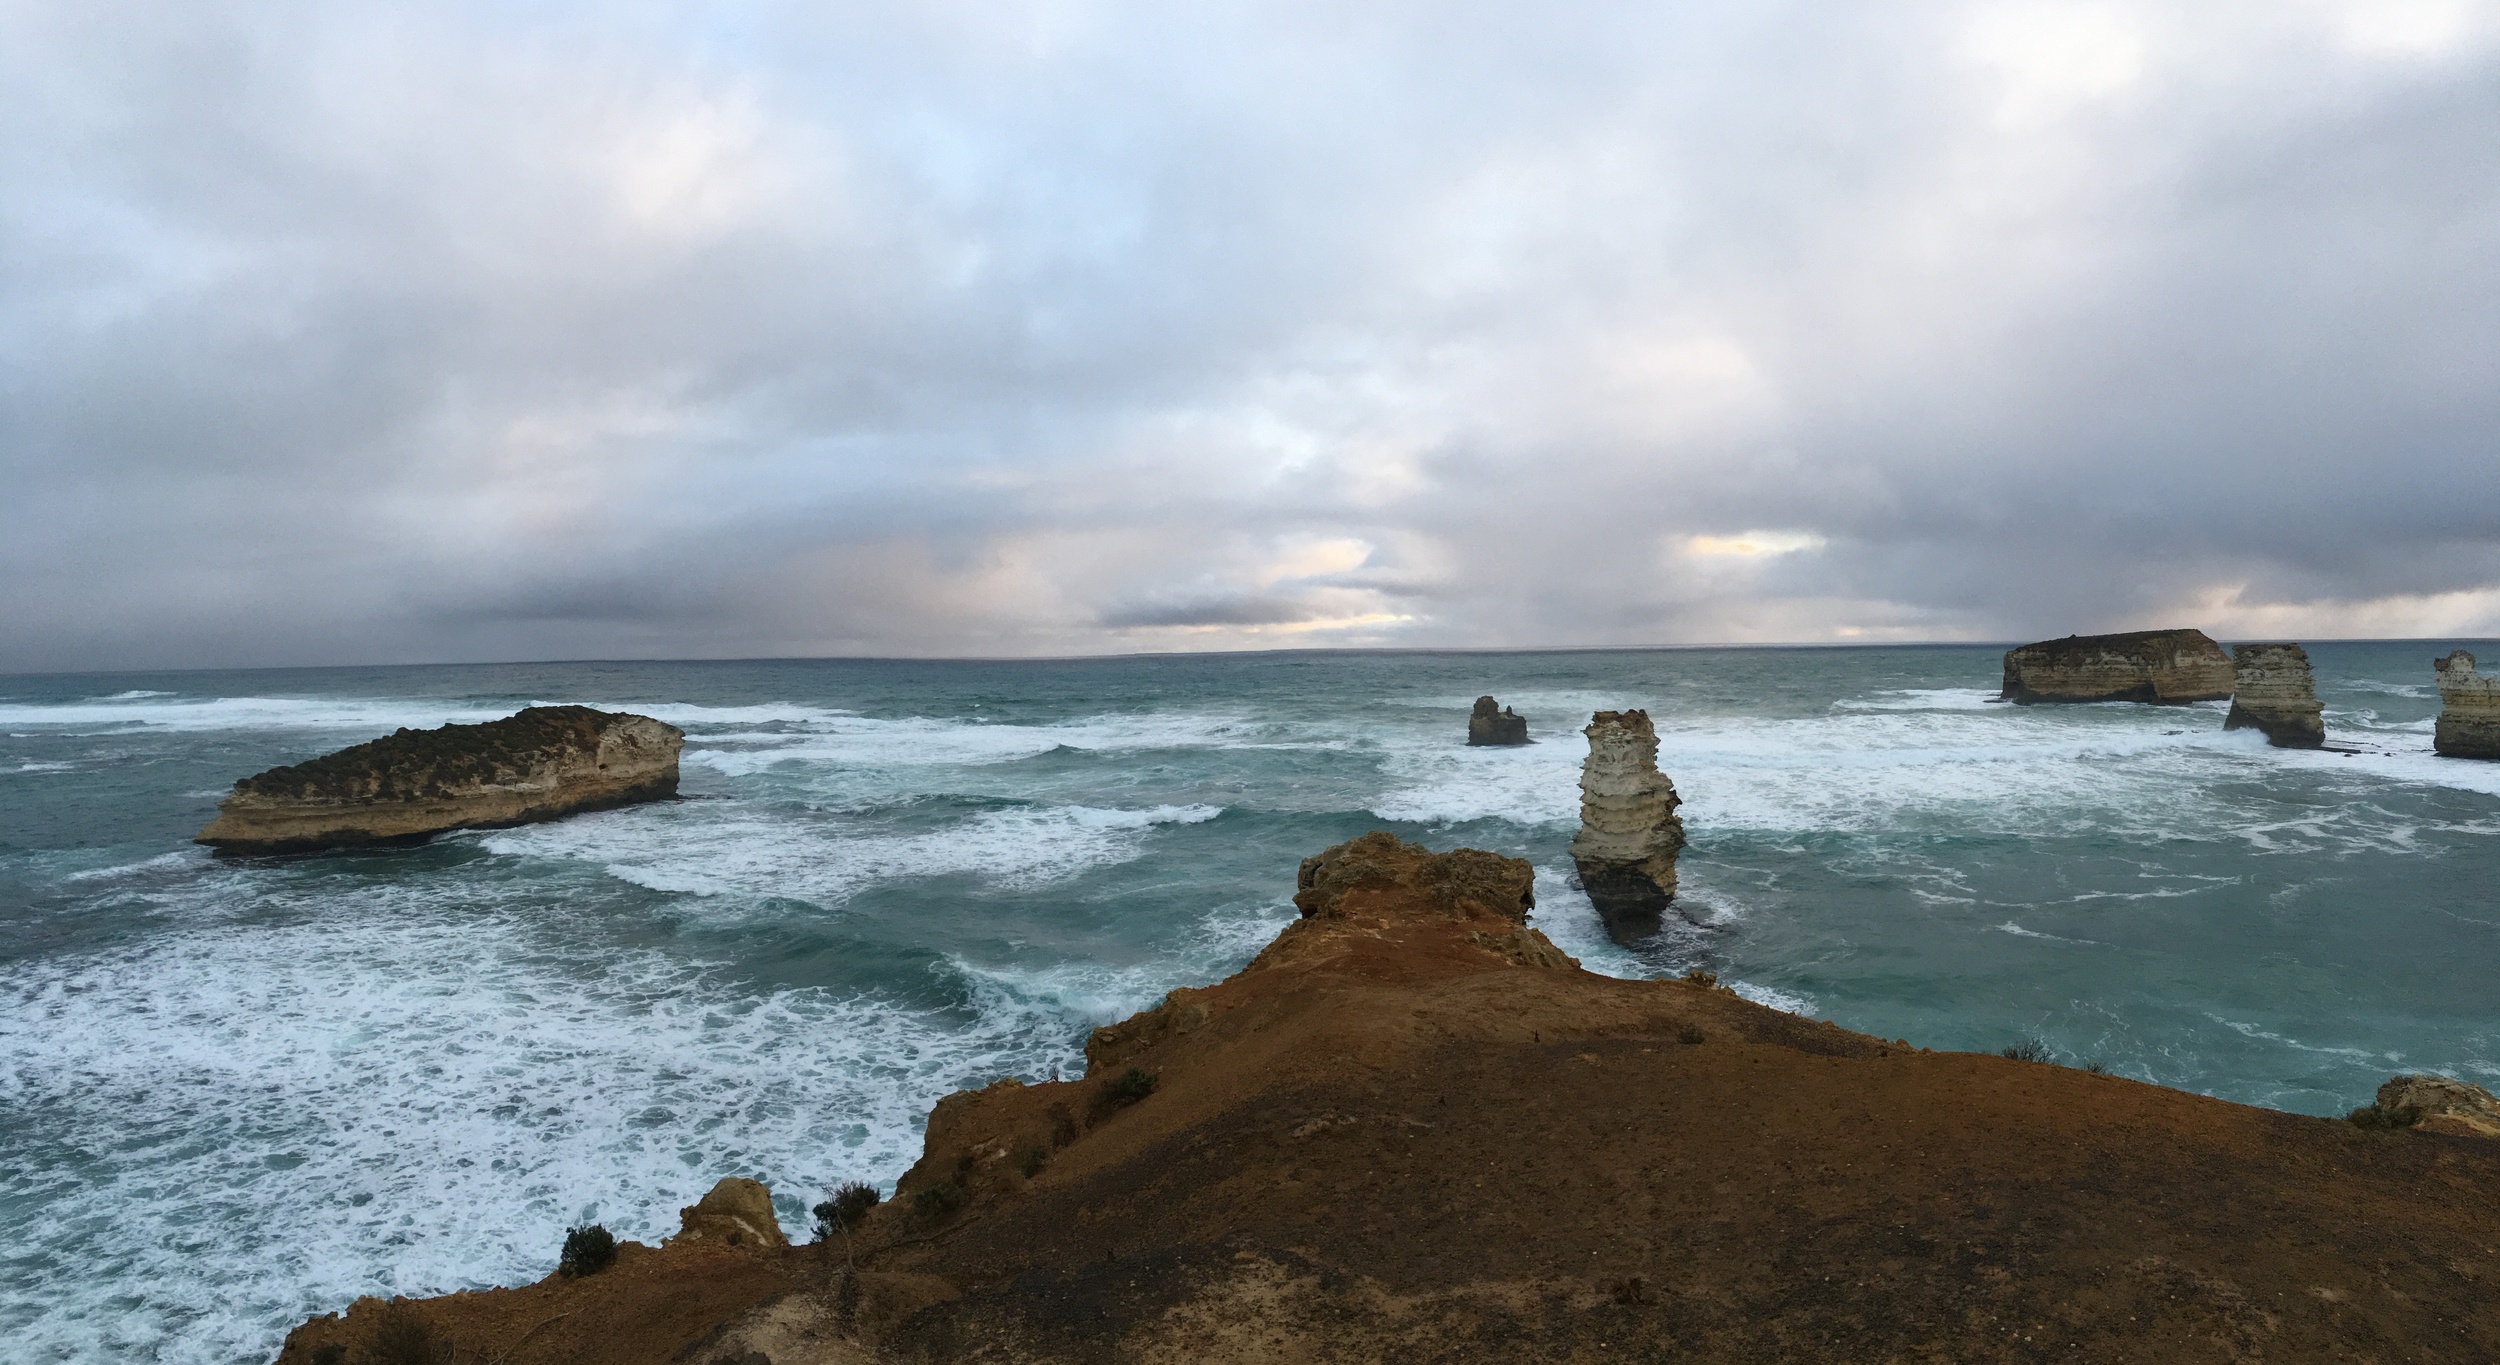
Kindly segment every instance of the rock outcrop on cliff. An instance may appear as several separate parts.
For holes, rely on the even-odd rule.
[[[2224,729],[2258,728],[2275,747],[2322,747],[2325,738],[2321,703],[2316,699],[2311,665],[2303,647],[2293,643],[2252,643],[2233,646],[2234,693]]]
[[[2380,1087],[2375,1103],[2382,1112],[2401,1112],[2411,1116],[2415,1127],[2425,1131],[2500,1140],[2500,1099],[2483,1087],[2439,1075],[2411,1074],[2394,1077]]]
[[[2220,646],[2196,629],[2180,629],[2090,636],[2073,636],[2021,646],[2005,653],[2001,699],[2021,704],[2121,701],[2174,704],[2229,698],[2235,685],[2233,662]]]
[[[1494,697],[1488,695],[1477,698],[1469,720],[1468,741],[1469,745],[1522,745],[1530,742],[1525,720],[1510,709],[1499,707]]]
[[[668,1243],[709,1242],[727,1246],[758,1248],[786,1248],[789,1244],[772,1206],[770,1192],[763,1183],[749,1178],[733,1177],[721,1179],[699,1202],[680,1211],[680,1233]]]
[[[603,1273],[396,1306],[369,1300],[298,1329],[279,1360],[310,1365],[328,1345],[360,1350],[393,1310],[419,1318],[456,1357],[533,1365],[847,1365],[968,1362],[1581,1361],[2500,1360],[2500,1257],[2489,1225],[2500,1182],[2490,1140],[2283,1114],[2055,1065],[1914,1048],[1753,1005],[1708,979],[1624,980],[1583,972],[1528,923],[1529,865],[1471,850],[1440,854],[1375,833],[1307,861],[1294,899],[1304,914],[1238,974],[1095,1034],[1082,1080],[994,1084],[946,1097],[930,1116],[922,1158],[843,1244],[751,1250],[680,1239],[660,1251],[628,1243]]]
[[[415,842],[453,829],[510,826],[676,795],[682,731],[648,717],[573,706],[530,707],[505,720],[422,731],[409,729],[300,764],[275,768],[237,782],[196,842],[234,853],[276,853],[358,845]]]
[[[1583,887],[1612,934],[1625,940],[1656,932],[1676,890],[1676,858],[1686,844],[1685,830],[1675,812],[1681,801],[1671,781],[1658,769],[1656,731],[1645,711],[1597,712],[1584,732],[1591,746],[1581,775],[1582,823],[1569,848]]]
[[[2459,649],[2433,663],[2443,707],[2435,726],[2434,749],[2440,756],[2500,759],[2500,677],[2477,673],[2475,655]]]

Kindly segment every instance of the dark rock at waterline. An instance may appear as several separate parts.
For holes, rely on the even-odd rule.
[[[2311,665],[2304,649],[2295,643],[2255,643],[2233,646],[2234,695],[2224,729],[2257,728],[2277,747],[2318,748],[2325,741],[2321,703],[2316,699]]]
[[[1526,721],[1509,708],[1500,708],[1494,697],[1488,695],[1477,698],[1468,724],[1468,744],[1482,746],[1519,745],[1529,743]]]
[[[532,707],[499,721],[422,730],[407,729],[303,763],[275,768],[239,781],[195,841],[229,853],[267,854],[349,846],[416,842],[453,829],[509,826],[675,796],[683,733],[653,718],[576,706]]]
[[[2478,674],[2474,655],[2459,649],[2433,663],[2443,707],[2435,725],[2434,751],[2442,756],[2491,759],[2500,759],[2500,676]]]
[[[2001,699],[2021,704],[2125,701],[2170,705],[2230,698],[2235,682],[2232,661],[2219,645],[2196,629],[2176,629],[2089,636],[2073,636],[2021,646],[2005,653]]]

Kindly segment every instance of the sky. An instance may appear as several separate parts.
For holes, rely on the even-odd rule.
[[[241,3],[0,0],[0,671],[586,658],[1075,654],[1348,646],[1491,647],[1990,640],[2189,624],[2225,639],[2500,635],[2500,0],[2206,0],[2178,3],[1227,3]]]

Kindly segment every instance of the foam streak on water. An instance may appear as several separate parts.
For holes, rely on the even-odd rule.
[[[1593,971],[1632,977],[1710,970],[1747,997],[1927,1046],[1989,1049],[2036,1037],[2057,1057],[2253,1103],[2339,1113],[2400,1068],[2500,1077],[2499,768],[2429,754],[2434,644],[2314,647],[2331,735],[2361,753],[2288,753],[2220,728],[2220,706],[2015,708],[1992,702],[1997,652],[1973,649],[1456,656],[1293,655],[1030,664],[609,664],[0,681],[0,1329],[17,1360],[263,1361],[289,1323],[360,1295],[518,1282],[546,1273],[567,1224],[591,1218],[646,1241],[721,1175],[771,1182],[791,1227],[834,1180],[892,1181],[916,1156],[921,1115],[949,1088],[1078,1068],[1085,1031],[1238,967],[1287,922],[1297,860],[1368,828],[1525,856],[1537,869],[1535,924]],[[490,719],[537,701],[620,706],[685,727],[684,800],[374,854],[221,861],[186,843],[236,777],[400,728]],[[1628,947],[1609,939],[1568,864],[1587,714],[1647,706],[1693,840],[1667,931]],[[1528,717],[1537,744],[1468,749],[1465,711],[1486,690]]]

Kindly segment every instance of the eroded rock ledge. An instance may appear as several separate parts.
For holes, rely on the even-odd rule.
[[[2219,645],[2196,629],[2176,629],[2089,636],[2074,636],[2020,646],[2004,655],[2001,700],[2023,704],[2125,701],[2173,705],[2231,697],[2235,683],[2232,661]]]
[[[2500,1142],[2429,1122],[2385,1130],[2246,1107],[2081,1070],[1981,1054],[1928,1052],[1750,1004],[1709,979],[1619,980],[1581,971],[1528,923],[1529,866],[1484,852],[1437,853],[1374,834],[1307,861],[1295,899],[1304,914],[1240,973],[1095,1034],[1083,1080],[997,1084],[948,1096],[930,1116],[923,1157],[849,1239],[786,1249],[681,1235],[658,1251],[629,1244],[605,1273],[318,1318],[289,1339],[284,1365],[309,1365],[323,1346],[369,1342],[386,1313],[414,1316],[458,1357],[523,1365],[861,1365],[865,1362],[1671,1361],[2500,1360],[2500,1261],[2488,1220],[2500,1193]],[[847,1176],[829,1149],[818,1189]]]
[[[648,717],[575,706],[531,707],[503,720],[420,731],[404,728],[387,737],[240,780],[195,841],[226,852],[259,854],[418,841],[453,829],[510,826],[676,795],[682,731]]]

